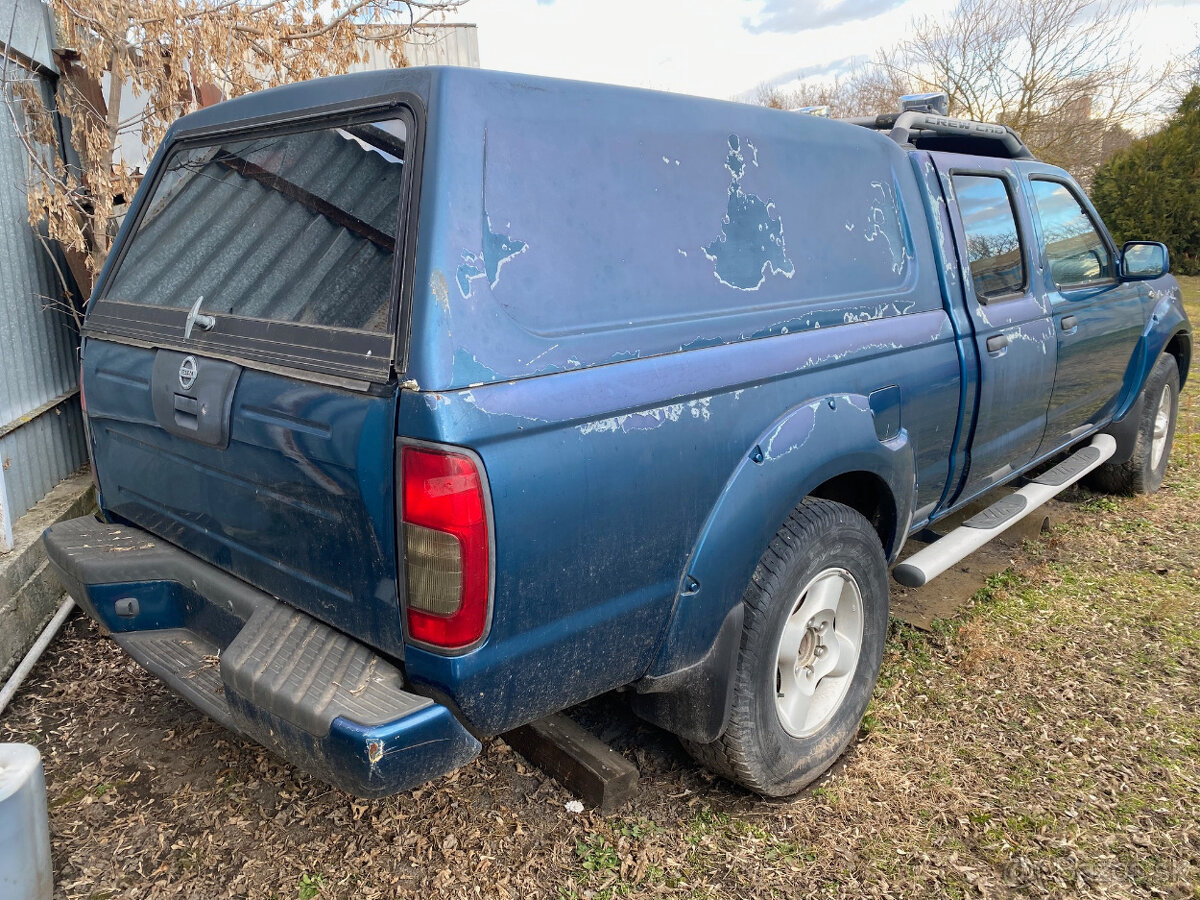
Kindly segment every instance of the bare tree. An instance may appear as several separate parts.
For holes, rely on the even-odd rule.
[[[827,102],[838,117],[897,111],[899,97],[907,93],[944,91],[949,95],[951,115],[1011,125],[1039,157],[1068,167],[1087,184],[1098,165],[1133,139],[1128,129],[1160,113],[1156,101],[1178,66],[1147,70],[1126,38],[1131,20],[1145,5],[1144,0],[961,0],[951,17],[924,17],[914,21],[909,36],[845,79],[826,84],[809,84],[790,90],[760,89],[759,102],[790,108]],[[1200,55],[1195,55],[1191,65],[1200,72]]]
[[[404,45],[411,30],[434,14],[459,8],[463,0],[118,0],[51,0],[63,49],[57,53],[64,72],[54,102],[70,123],[70,139],[80,161],[76,168],[48,149],[57,146],[56,121],[36,82],[7,65],[0,80],[12,121],[28,150],[30,174],[28,189],[30,220],[81,262],[93,276],[103,263],[113,239],[114,200],[129,199],[141,177],[117,157],[120,143],[131,138],[150,148],[156,146],[173,120],[208,101],[289,82],[344,72],[367,57],[373,45],[387,53],[394,65],[405,65]],[[127,102],[136,93],[139,103]]]
[[[756,89],[754,102],[760,105],[782,109],[797,109],[810,106],[829,106],[832,114],[839,117],[860,116],[895,110],[900,96],[909,92],[907,85],[899,83],[891,71],[877,65],[866,64],[852,71],[848,76],[827,82],[801,83],[789,89],[763,83]]]
[[[950,19],[925,18],[915,21],[912,36],[881,55],[877,64],[914,90],[944,90],[949,94],[952,114],[1011,125],[1041,159],[1069,166],[1086,182],[1107,153],[1129,139],[1124,129],[1152,110],[1155,97],[1173,72],[1171,66],[1148,72],[1126,38],[1132,18],[1146,5],[1138,0],[962,0]]]
[[[1171,87],[1164,95],[1160,110],[1165,116],[1169,117],[1175,113],[1192,88],[1200,85],[1200,43],[1180,60]]]

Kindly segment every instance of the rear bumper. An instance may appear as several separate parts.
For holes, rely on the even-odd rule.
[[[400,669],[360,643],[140,529],[81,518],[52,525],[43,535],[49,561],[69,593],[133,658],[212,718],[277,752],[293,764],[356,796],[377,797],[405,790],[462,765],[477,755],[481,747],[446,707],[407,690]]]

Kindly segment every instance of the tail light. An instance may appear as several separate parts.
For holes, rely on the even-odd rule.
[[[461,649],[481,639],[487,626],[490,591],[490,550],[489,527],[482,475],[474,459],[461,453],[405,446],[401,454],[403,545],[407,592],[406,609],[409,638],[444,649]]]

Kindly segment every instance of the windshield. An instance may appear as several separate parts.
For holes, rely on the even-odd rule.
[[[190,310],[199,300],[202,313],[382,332],[387,331],[406,133],[404,121],[388,120],[231,141],[177,150],[168,158],[122,259],[103,294],[106,300]]]

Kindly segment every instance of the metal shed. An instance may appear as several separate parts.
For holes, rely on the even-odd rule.
[[[0,554],[13,549],[13,523],[54,486],[87,461],[77,386],[77,341],[67,314],[51,307],[48,299],[62,295],[54,264],[29,224],[25,189],[28,167],[25,148],[18,136],[13,117],[21,114],[6,101],[0,111]],[[40,82],[43,97],[50,98],[58,72],[52,53],[54,33],[50,9],[39,0],[0,0],[0,64],[6,68],[5,79],[30,78]]]

